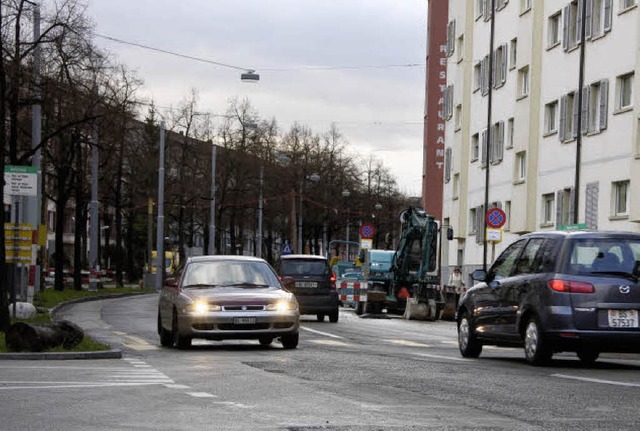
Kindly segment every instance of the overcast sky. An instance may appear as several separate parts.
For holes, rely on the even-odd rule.
[[[424,110],[425,67],[391,67],[391,65],[424,64],[426,44],[426,0],[89,0],[89,13],[96,24],[97,34],[254,70],[261,75],[257,85],[240,82],[240,71],[161,54],[99,38],[95,42],[115,55],[117,61],[136,71],[144,82],[143,95],[150,97],[161,107],[177,106],[195,88],[200,92],[200,110],[218,114],[224,113],[229,99],[236,97],[249,99],[262,118],[275,118],[282,130],[287,130],[294,121],[308,125],[315,133],[324,133],[334,121],[354,150],[366,158],[371,154],[383,161],[392,171],[403,191],[416,196],[420,195],[422,167],[422,118]],[[375,68],[338,68],[344,66],[372,66],[390,66]],[[339,67],[331,70],[308,68],[313,67]]]

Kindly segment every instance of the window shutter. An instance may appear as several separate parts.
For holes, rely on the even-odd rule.
[[[581,130],[582,134],[586,134],[589,129],[589,106],[590,90],[590,86],[585,86],[582,90],[582,98],[581,119],[582,123],[581,124]]]
[[[448,86],[447,97],[447,119],[451,119],[453,115],[453,103],[454,89],[453,85],[449,85],[451,86]]]
[[[576,138],[578,133],[577,125],[578,121],[578,116],[580,115],[580,111],[578,103],[578,99],[577,95],[579,90],[573,92],[573,115],[572,134],[571,138]]]
[[[612,25],[612,0],[604,0],[604,31],[607,32],[611,31]]]
[[[586,185],[585,208],[585,221],[587,229],[597,230],[598,226],[598,205],[599,187],[599,183],[595,182]]]
[[[599,130],[604,130],[607,128],[608,112],[608,80],[604,80],[600,81],[599,119]]]
[[[506,81],[508,66],[508,46],[509,45],[506,44],[502,45],[502,83],[503,85]]]
[[[504,125],[504,121],[500,121],[498,124],[497,142],[498,142],[496,154],[496,161],[500,162],[503,158],[504,150],[504,132],[505,130]]]
[[[480,62],[480,86],[481,94],[484,95],[485,93],[485,73],[486,65],[485,58],[483,58]]]
[[[484,242],[485,229],[484,222],[485,224],[484,213],[484,206],[483,205],[476,207],[476,242],[480,244]]]
[[[499,66],[498,68],[498,50],[495,50],[492,54],[492,63],[493,61],[491,72],[491,76],[492,84],[493,88],[497,88]]]
[[[452,153],[451,152],[451,148],[447,148],[445,154],[445,183],[449,183],[451,176],[451,162],[452,164],[451,157]]]
[[[570,17],[570,6],[565,6],[563,10],[563,36],[562,45],[565,52],[569,49],[569,33],[570,23],[569,25]]]
[[[560,142],[564,142],[566,139],[566,126],[567,104],[567,96],[565,95],[560,98],[560,107],[559,128],[558,133]]]
[[[455,52],[456,36],[456,22],[455,18],[452,22],[451,37],[451,54],[452,56]]]
[[[487,163],[486,153],[487,155],[486,149],[487,151],[487,132],[485,128],[481,133],[481,163],[481,167],[485,167]]]
[[[585,38],[586,40],[590,40],[592,36],[593,31],[592,27],[593,27],[592,17],[593,13],[593,4],[594,0],[584,0],[586,3],[586,11],[585,34]],[[582,0],[577,0],[580,1]]]
[[[578,8],[577,6],[576,25],[575,31],[576,35],[575,39],[578,44],[581,42],[581,36],[582,18],[582,14],[583,2],[586,0],[578,0],[577,2]]]
[[[491,17],[492,12],[494,12],[491,9],[492,4],[491,0],[485,0],[484,11],[484,19],[485,21],[489,21]]]
[[[562,208],[563,200],[563,190],[558,190],[556,193],[556,228],[561,225],[562,225],[562,216],[563,206]]]
[[[574,223],[575,217],[575,188],[571,186],[570,191],[570,203],[569,216],[569,220],[568,224],[570,224]]]

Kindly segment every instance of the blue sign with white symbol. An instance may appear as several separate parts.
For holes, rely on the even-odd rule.
[[[291,245],[288,243],[284,243],[283,245],[282,243],[282,247],[281,251],[282,255],[285,255],[292,254]]]
[[[502,209],[498,208],[492,208],[486,212],[486,219],[487,225],[493,228],[501,228],[506,222],[506,214]]]

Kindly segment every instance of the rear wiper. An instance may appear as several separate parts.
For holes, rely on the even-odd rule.
[[[270,286],[266,284],[252,283],[240,282],[242,283],[238,283],[228,284],[228,286],[233,287],[238,287],[255,288],[259,288],[268,287]]]
[[[623,271],[592,271],[591,274],[599,274],[610,275],[621,276],[632,280],[635,282],[639,281],[637,276],[627,272]]]

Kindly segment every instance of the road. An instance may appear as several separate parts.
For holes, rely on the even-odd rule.
[[[266,349],[251,341],[194,342],[194,348],[185,351],[161,348],[155,331],[157,300],[156,294],[78,304],[64,311],[64,316],[81,324],[93,337],[123,346],[124,359],[71,361],[0,361],[0,410],[3,430],[105,430],[128,429],[169,430],[217,429],[356,430],[478,429],[636,429],[640,420],[640,355],[605,355],[593,367],[585,367],[571,354],[557,355],[550,367],[538,368],[526,365],[521,349],[485,348],[479,360],[461,358],[457,349],[455,324],[451,322],[421,322],[398,319],[361,319],[348,309],[342,309],[339,323],[317,322],[310,316],[303,316],[300,346],[294,351],[285,351],[276,343]]]

